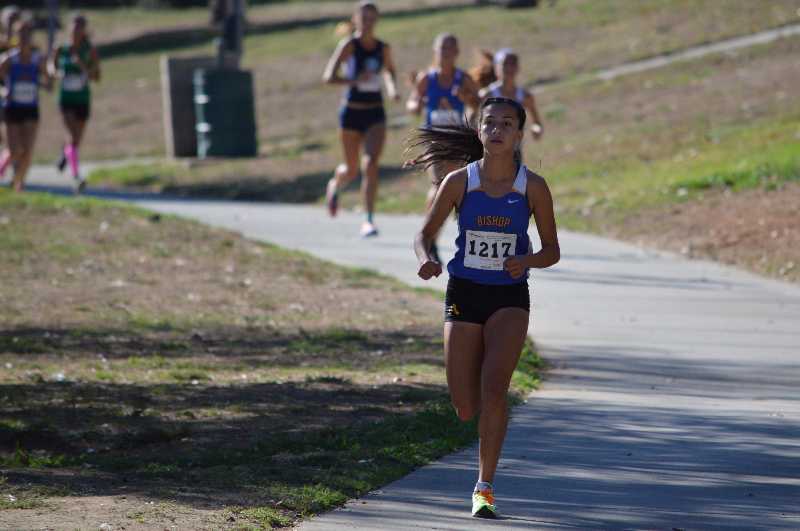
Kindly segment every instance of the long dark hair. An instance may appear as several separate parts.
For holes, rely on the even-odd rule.
[[[451,125],[447,126],[435,126],[419,128],[406,142],[407,146],[405,153],[409,156],[418,151],[417,156],[406,159],[404,167],[427,169],[441,162],[448,162],[468,164],[482,158],[484,154],[484,147],[479,138],[478,130],[468,125]],[[515,109],[518,119],[518,129],[523,130],[526,118],[526,112],[520,103],[512,99],[500,97],[489,97],[480,106],[478,123],[480,124],[484,109],[490,105],[505,104]],[[521,154],[517,150],[514,155],[517,162],[521,161]]]

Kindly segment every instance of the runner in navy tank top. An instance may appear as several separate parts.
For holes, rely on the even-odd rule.
[[[462,70],[456,67],[456,61],[459,53],[458,40],[452,33],[442,33],[435,38],[433,46],[434,56],[431,68],[416,75],[414,81],[414,87],[409,96],[406,106],[408,112],[418,115],[424,111],[425,116],[424,128],[464,125],[466,106],[478,107],[478,88],[474,81]],[[426,201],[426,212],[430,208],[439,186],[446,175],[459,167],[458,163],[444,161],[432,165],[428,170],[431,182]],[[438,260],[438,248],[434,240],[431,251]]]
[[[508,421],[507,394],[511,376],[518,362],[527,334],[530,304],[527,278],[529,268],[546,268],[558,262],[560,255],[551,194],[545,180],[517,163],[516,151],[524,135],[525,110],[515,99],[489,98],[479,108],[478,131],[465,127],[437,130],[420,130],[412,146],[423,150],[410,164],[428,166],[440,160],[460,160],[468,165],[449,174],[442,184],[422,229],[415,239],[415,251],[419,261],[418,275],[425,280],[442,273],[442,265],[430,254],[430,244],[453,209],[458,212],[459,234],[456,241],[457,253],[448,265],[449,280],[446,293],[444,334],[446,373],[452,403],[460,419],[467,421],[479,413],[479,463],[478,480],[472,492],[472,515],[494,519],[497,515],[493,483]],[[527,232],[530,215],[533,214],[542,248],[534,253]]]
[[[374,31],[378,18],[377,6],[368,2],[360,2],[353,16],[352,25],[355,30],[351,36],[342,40],[327,64],[323,77],[326,83],[346,86],[339,115],[340,133],[345,161],[336,167],[333,177],[329,180],[326,191],[326,201],[330,215],[335,217],[338,207],[338,192],[359,175],[359,155],[363,145],[364,153],[361,162],[362,190],[366,219],[361,228],[361,235],[366,238],[378,234],[373,218],[378,182],[379,159],[384,145],[386,116],[383,105],[381,75],[386,83],[387,95],[394,100],[398,99],[395,81],[395,72],[389,45],[375,37]],[[341,66],[345,67],[344,76],[339,73]]]
[[[25,14],[15,24],[15,33],[18,45],[0,58],[0,78],[4,79],[7,92],[7,96],[4,102],[4,110],[9,152],[0,163],[0,167],[4,170],[7,165],[12,164],[14,168],[12,186],[15,191],[21,191],[24,185],[24,181],[31,163],[39,119],[39,91],[40,85],[50,88],[50,79],[47,72],[45,59],[41,53],[34,49],[32,40],[33,22],[31,15]]]

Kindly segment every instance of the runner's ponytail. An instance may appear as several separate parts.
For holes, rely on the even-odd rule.
[[[482,158],[484,153],[484,147],[479,137],[478,130],[466,125],[422,127],[406,142],[407,146],[405,153],[410,154],[419,149],[420,153],[417,157],[408,159],[403,165],[407,168],[418,168],[427,169],[436,164],[446,162],[466,165]],[[525,109],[517,101],[507,98],[489,97],[480,105],[479,122],[484,109],[489,105],[500,104],[507,105],[513,108],[517,114],[519,130],[523,130],[526,117]],[[518,148],[514,154],[515,161],[521,162],[521,154]]]
[[[408,168],[418,168],[427,169],[440,162],[461,163],[465,165],[482,158],[484,150],[476,129],[463,125],[451,125],[426,128],[420,128],[407,142],[406,155],[419,150],[419,155],[406,161],[404,166]]]

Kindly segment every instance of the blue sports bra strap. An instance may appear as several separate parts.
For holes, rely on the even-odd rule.
[[[467,167],[468,176],[467,183],[467,188],[466,192],[468,193],[479,188],[481,183],[479,174],[478,161],[470,163]]]

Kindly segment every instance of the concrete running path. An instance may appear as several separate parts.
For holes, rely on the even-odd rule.
[[[503,520],[480,522],[469,517],[469,496],[476,474],[476,447],[453,454],[342,508],[300,524],[302,530],[514,529],[800,529],[800,289],[721,266],[648,251],[607,239],[561,231],[562,261],[550,270],[533,272],[531,335],[552,367],[541,389],[514,412],[495,485]],[[249,237],[308,252],[339,263],[373,268],[413,284],[444,287],[444,277],[429,285],[416,278],[411,241],[422,220],[419,216],[378,216],[381,237],[363,241],[356,235],[362,217],[348,212],[331,221],[320,207],[138,198],[138,205],[235,230]],[[442,242],[453,242],[454,226],[447,226]]]

